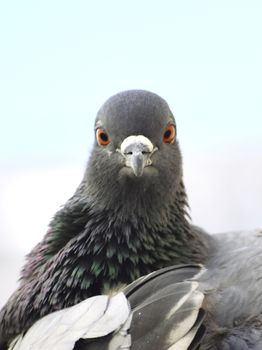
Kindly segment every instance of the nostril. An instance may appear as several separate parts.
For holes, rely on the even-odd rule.
[[[140,154],[138,153],[145,155],[151,153],[149,152],[145,150],[146,151],[136,151],[138,152],[134,151],[136,152],[130,151],[128,151],[124,152],[124,155],[133,155],[134,153],[137,154],[135,153]]]

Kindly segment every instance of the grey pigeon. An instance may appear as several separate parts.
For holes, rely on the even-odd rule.
[[[75,349],[115,349],[154,350],[196,349],[199,345],[201,350],[212,349],[262,349],[262,295],[262,268],[260,264],[262,256],[262,231],[256,231],[210,235],[190,223],[187,200],[183,181],[182,160],[177,138],[177,129],[174,117],[166,101],[157,95],[143,90],[133,90],[120,93],[110,98],[98,112],[95,123],[95,141],[83,179],[74,195],[54,217],[44,238],[29,254],[21,275],[20,285],[0,312],[0,349],[5,349],[28,338],[33,344],[35,340],[30,334],[40,334],[48,322],[45,317],[50,317],[55,324],[59,310],[67,310],[75,315],[75,307],[84,307],[93,296],[116,293],[117,299],[107,299],[109,304],[115,305],[113,300],[121,300],[123,306],[114,330],[97,330],[98,338],[93,341],[83,335],[75,344]],[[106,315],[109,307],[103,306],[100,311]],[[103,322],[98,318],[95,323],[102,328]],[[122,289],[128,301],[121,294],[117,294]],[[188,263],[187,266],[169,267]],[[101,304],[98,296],[94,303]],[[129,315],[127,304],[132,308]],[[207,313],[204,320],[202,309]],[[203,304],[201,297],[205,293]],[[90,317],[95,315],[90,310]]]

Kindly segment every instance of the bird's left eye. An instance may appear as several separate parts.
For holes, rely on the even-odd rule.
[[[108,135],[104,130],[105,129],[99,128],[96,131],[96,138],[99,145],[104,146],[108,145],[110,143],[110,139]]]
[[[172,124],[171,124],[167,125],[167,126],[163,136],[163,142],[166,143],[173,143],[175,139],[176,135],[176,130],[174,125]]]

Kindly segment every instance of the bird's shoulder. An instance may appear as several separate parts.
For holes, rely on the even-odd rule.
[[[203,350],[260,350],[262,349],[262,315],[259,314],[255,316],[238,323],[237,322],[232,326],[222,327],[214,323],[214,322],[208,314],[205,322],[210,327],[206,327],[206,333],[204,338],[202,341],[200,349]]]
[[[262,310],[261,300],[262,280],[262,230],[253,230],[251,231],[233,232],[214,235],[214,239],[216,243],[216,247],[207,264],[206,267],[198,277],[201,289],[205,294],[205,299],[204,306],[208,314],[209,324],[209,328],[214,344],[214,349],[216,349],[216,344],[220,343],[219,349],[259,349],[258,345],[262,334],[262,318],[261,314]],[[250,348],[248,344],[254,344]]]
[[[60,250],[65,248],[67,244],[78,236],[84,229],[87,222],[92,218],[91,198],[81,196],[78,189],[75,194],[56,212],[50,222],[46,233],[41,240],[27,255],[25,264],[21,272],[21,282],[24,283],[30,280],[35,279],[42,270],[47,262],[53,257],[58,254]]]

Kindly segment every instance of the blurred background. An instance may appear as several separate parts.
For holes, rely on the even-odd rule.
[[[93,140],[93,122],[97,110],[108,97],[122,90],[136,88],[147,89],[159,94],[167,100],[176,117],[178,128],[178,136],[184,157],[184,172],[193,222],[213,233],[223,231],[262,228],[262,184],[262,63],[262,3],[258,0],[182,1],[124,0],[96,1],[10,1],[0,3],[0,116],[1,120],[0,155],[0,307],[14,289],[25,254],[41,239],[47,228],[49,220],[59,207],[72,195],[82,176]]]

